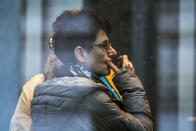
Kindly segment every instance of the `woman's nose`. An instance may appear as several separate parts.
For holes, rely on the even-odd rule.
[[[115,49],[114,48],[113,49],[111,45],[108,50],[108,57],[112,58],[111,59],[117,55],[117,53]]]

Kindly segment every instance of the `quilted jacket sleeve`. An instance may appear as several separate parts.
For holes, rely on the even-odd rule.
[[[107,93],[103,93],[103,91],[96,91],[93,95],[93,99],[90,100],[91,102],[96,103],[96,107],[95,105],[90,103],[89,105],[93,112],[92,114],[94,121],[100,130],[109,130],[116,131],[120,130],[127,131],[125,130],[142,131],[152,131],[153,129],[153,124],[152,120],[148,101],[143,87],[140,81],[137,77],[131,70],[129,70],[121,73],[116,76],[113,80],[115,83],[120,92],[123,97],[123,100],[122,107],[119,107],[111,98]]]

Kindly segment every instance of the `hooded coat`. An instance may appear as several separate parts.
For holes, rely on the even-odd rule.
[[[123,102],[119,103],[112,94],[109,89],[100,82],[96,82],[87,78],[81,77],[71,77],[67,76],[63,77],[55,78],[46,81],[42,84],[36,87],[31,105],[31,113],[33,124],[33,129],[36,131],[129,131],[153,131],[153,124],[152,120],[148,101],[146,96],[145,91],[139,79],[130,69],[127,69],[115,76],[113,80],[115,84],[123,98]]]

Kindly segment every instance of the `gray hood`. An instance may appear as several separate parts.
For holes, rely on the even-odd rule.
[[[39,95],[42,91],[46,93],[48,89],[49,88],[53,89],[54,87],[55,92],[59,95],[64,95],[61,93],[65,93],[65,91],[72,90],[74,90],[74,92],[78,90],[79,91],[83,91],[85,87],[85,91],[89,90],[93,90],[90,88],[100,88],[107,89],[107,87],[101,83],[97,83],[94,81],[84,77],[72,77],[64,76],[66,77],[62,77],[54,78],[50,80],[46,80],[43,84],[39,85],[39,89],[40,87],[41,89],[39,93]],[[35,91],[36,93],[36,90]]]
[[[34,97],[31,104],[31,111],[32,119],[34,122],[35,126],[35,130],[54,131],[54,129],[59,131],[63,129],[69,130],[72,131],[78,131],[80,130],[91,131],[93,127],[92,126],[93,124],[91,118],[90,112],[88,111],[89,109],[86,99],[89,99],[88,96],[95,93],[97,91],[105,91],[107,92],[108,90],[103,84],[99,83],[97,83],[87,78],[81,77],[60,77],[58,78],[54,78],[50,80],[45,81],[45,82],[37,87],[36,88],[34,92]],[[75,123],[77,123],[77,126],[75,126]]]
[[[34,92],[34,102],[33,100],[32,104],[36,104],[37,103],[33,103],[38,100],[37,99],[44,101],[40,103],[51,103],[56,105],[54,106],[60,107],[64,106],[63,101],[61,101],[58,99],[47,99],[51,96],[59,97],[64,98],[68,98],[71,100],[77,100],[77,101],[82,97],[86,96],[91,93],[98,89],[98,90],[102,90],[107,91],[108,89],[101,83],[97,83],[94,81],[87,78],[81,77],[67,77],[68,76],[64,77],[54,78],[50,80],[47,80],[42,84],[37,87],[36,88]],[[71,101],[76,104],[79,102]],[[42,96],[50,96],[48,97],[44,97]],[[42,97],[44,98],[41,99],[39,98]],[[61,100],[63,100],[62,98]]]

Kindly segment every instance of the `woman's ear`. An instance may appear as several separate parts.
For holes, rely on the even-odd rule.
[[[87,61],[87,55],[88,55],[87,51],[80,46],[77,46],[74,51],[75,56],[78,61],[82,63],[86,63]]]

